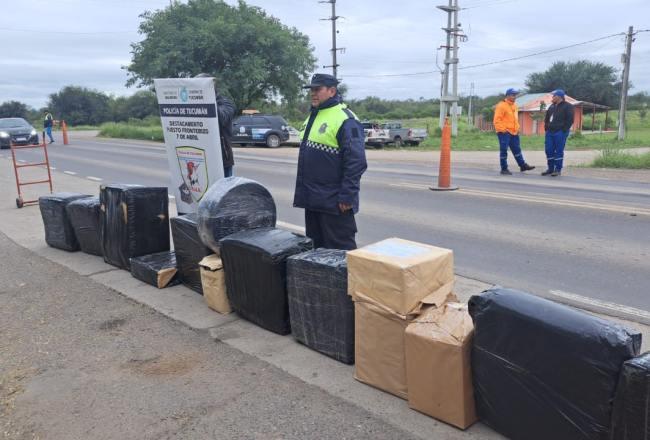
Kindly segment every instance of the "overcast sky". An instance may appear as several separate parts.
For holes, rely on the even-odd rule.
[[[140,39],[137,29],[142,11],[159,9],[169,5],[169,0],[11,0],[11,8],[4,4],[0,32],[2,47],[0,62],[0,101],[17,100],[38,108],[45,105],[49,95],[68,85],[79,85],[117,95],[129,95],[138,89],[125,87],[126,73],[120,67],[130,62],[130,43]],[[472,81],[477,94],[482,96],[502,92],[509,87],[523,87],[527,74],[544,70],[554,62],[587,59],[612,65],[621,73],[620,55],[624,50],[624,39],[622,35],[548,54],[476,68],[465,67],[536,53],[623,32],[631,25],[638,29],[650,29],[650,0],[619,0],[615,2],[599,0],[460,0],[461,11],[459,20],[469,39],[460,46],[459,92],[468,95]],[[339,75],[349,87],[349,96],[355,98],[371,95],[387,98],[431,98],[439,96],[440,77],[435,64],[437,48],[444,43],[445,35],[441,28],[446,25],[446,14],[434,7],[447,0],[337,0],[337,14],[345,17],[339,21],[338,46],[347,48],[339,57]],[[318,20],[330,15],[332,6],[313,0],[248,0],[249,4],[258,6],[309,36],[320,66],[331,64],[331,22]],[[650,32],[639,33],[633,47],[631,77],[634,87],[632,93],[650,90]]]

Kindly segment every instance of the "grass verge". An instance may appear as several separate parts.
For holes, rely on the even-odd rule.
[[[164,139],[161,125],[155,126],[138,125],[130,123],[105,123],[100,126],[99,136],[113,138],[144,140],[163,142]]]
[[[590,165],[591,167],[602,168],[615,168],[638,169],[650,169],[650,152],[640,154],[636,154],[608,148],[602,150],[600,156],[595,159]]]

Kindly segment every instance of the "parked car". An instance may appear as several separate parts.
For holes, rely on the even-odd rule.
[[[395,146],[400,147],[403,145],[413,145],[417,146],[421,142],[427,137],[426,129],[415,129],[403,127],[401,122],[388,122],[381,125],[381,127],[389,131],[390,142],[395,144]]]
[[[265,145],[270,148],[276,148],[289,139],[289,125],[283,117],[276,115],[252,114],[254,115],[243,115],[238,117],[233,121],[232,128],[232,140],[233,144],[248,145],[246,144]]]
[[[39,140],[37,131],[24,118],[2,118],[0,121],[0,149],[10,148],[11,142],[17,145],[38,144]]]
[[[300,137],[300,133],[298,130],[291,126],[289,126],[288,129],[289,135],[289,139],[282,144],[284,145],[295,146],[299,146],[301,141]]]
[[[364,129],[365,139],[365,144],[377,147],[382,147],[391,141],[388,130],[381,128],[379,124],[373,122],[369,122],[365,121],[362,125]]]

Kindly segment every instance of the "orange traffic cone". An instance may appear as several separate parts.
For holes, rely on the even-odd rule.
[[[436,191],[455,190],[459,188],[455,186],[451,187],[451,128],[448,119],[446,117],[444,126],[442,130],[439,167],[438,184],[431,187],[430,189]]]
[[[65,145],[69,145],[69,144],[67,125],[64,119],[61,124],[62,130],[63,140],[63,144]]]

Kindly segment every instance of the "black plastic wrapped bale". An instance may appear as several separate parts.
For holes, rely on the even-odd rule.
[[[210,249],[205,246],[199,238],[197,227],[197,215],[194,213],[184,215],[172,218],[171,223],[172,236],[176,255],[179,279],[183,284],[202,295],[203,293],[199,263],[204,257],[213,253]]]
[[[475,326],[472,359],[473,378],[478,416],[485,423],[512,440],[605,440],[609,438],[614,395],[621,368],[624,362],[638,354],[642,337],[616,324],[542,298],[517,291],[496,287],[470,299],[469,311]]]
[[[99,197],[87,197],[72,201],[65,207],[81,250],[85,253],[95,255],[102,256],[100,203]]]
[[[124,269],[130,270],[130,258],[170,250],[168,204],[168,193],[166,187],[148,187],[137,185],[110,184],[100,186],[100,197],[102,221],[102,249],[105,262]]]
[[[623,365],[623,366],[614,404],[614,411],[612,421],[612,431],[611,440],[650,440],[650,351],[638,357],[627,361]]]
[[[263,228],[239,232],[228,236],[221,240],[221,256],[225,271],[227,295],[231,306],[240,316],[268,330],[283,335],[291,333],[286,285],[286,261],[288,257],[312,249],[312,240],[284,230],[272,228]]]
[[[135,278],[160,289],[178,284],[177,271],[177,263],[174,251],[166,251],[138,257],[131,258],[130,262],[131,266],[131,273]]]
[[[72,223],[70,222],[66,207],[69,203],[79,199],[91,197],[90,195],[66,192],[60,192],[39,197],[39,206],[45,230],[45,239],[47,244],[52,247],[68,251],[78,251],[80,248]]]
[[[348,281],[347,274],[346,250],[317,249],[292,256],[287,261],[287,288],[291,329],[293,336],[300,342],[311,348],[335,359],[348,364],[354,364],[354,304],[347,292]]]
[[[198,225],[200,237],[204,244],[219,254],[219,241],[228,235],[245,230],[268,227],[276,227],[276,207],[270,192],[262,185],[252,180],[239,177],[232,177],[219,180],[211,186],[201,200],[198,207]]]

